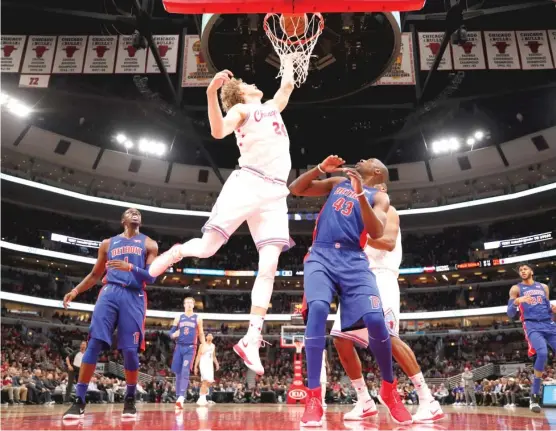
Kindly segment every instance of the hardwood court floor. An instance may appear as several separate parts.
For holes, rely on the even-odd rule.
[[[138,417],[134,420],[121,420],[122,404],[108,405],[88,405],[84,420],[62,421],[61,416],[68,406],[1,406],[0,429],[6,430],[151,430],[300,430],[299,422],[304,407],[270,404],[217,404],[206,407],[187,405],[182,412],[176,414],[173,405],[165,404],[138,404]],[[432,425],[414,425],[403,427],[392,422],[388,417],[383,407],[379,407],[379,416],[362,422],[343,422],[342,415],[351,408],[345,405],[329,405],[323,426],[314,430],[344,430],[367,431],[390,430],[426,431],[485,430],[528,430],[532,431],[556,429],[556,409],[544,409],[542,413],[535,414],[524,408],[511,409],[484,407],[445,407],[446,418]]]

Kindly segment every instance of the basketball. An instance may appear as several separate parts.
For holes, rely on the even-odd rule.
[[[297,36],[301,36],[305,34],[306,28],[308,23],[308,19],[306,14],[290,14],[286,13],[281,15],[280,20],[280,25],[284,33],[289,37]]]

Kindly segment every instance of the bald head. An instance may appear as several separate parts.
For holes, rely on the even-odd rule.
[[[371,158],[367,160],[361,159],[356,165],[356,169],[360,174],[363,178],[367,185],[385,183],[387,183],[389,179],[389,175],[387,167],[378,159]]]

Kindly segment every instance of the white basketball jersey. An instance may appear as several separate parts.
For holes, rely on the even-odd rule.
[[[250,167],[269,177],[287,181],[291,168],[290,143],[288,135],[279,110],[273,102],[263,104],[245,104],[248,109],[247,116],[244,121],[235,131],[237,142],[241,155],[238,162],[240,167]]]
[[[369,260],[371,270],[378,269],[387,269],[392,271],[399,275],[399,270],[401,263],[402,257],[401,233],[399,229],[395,246],[391,252],[384,250],[375,249],[367,245],[364,250]]]
[[[202,362],[206,364],[209,364],[213,362],[214,353],[215,347],[215,345],[211,343],[210,345],[207,344],[208,347],[204,352],[201,357],[200,362]]]

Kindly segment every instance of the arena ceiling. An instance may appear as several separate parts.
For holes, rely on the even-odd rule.
[[[509,71],[433,72],[427,82],[427,73],[417,73],[417,86],[371,86],[350,96],[327,102],[304,104],[302,99],[295,99],[284,115],[291,139],[294,167],[300,168],[318,161],[331,152],[340,152],[351,162],[367,156],[379,157],[390,164],[427,159],[433,156],[430,150],[431,141],[442,136],[464,137],[476,130],[485,130],[489,136],[482,145],[492,145],[556,124],[556,69],[541,71]],[[3,74],[3,91],[34,106],[35,112],[29,119],[35,125],[101,147],[120,149],[112,138],[119,131],[133,136],[150,135],[173,146],[165,158],[184,163],[233,168],[237,159],[237,150],[232,138],[219,143],[210,138],[206,112],[204,88],[181,88],[177,86],[177,74],[170,75],[171,89],[164,75],[146,75],[146,79],[129,75],[52,75],[47,90],[18,89],[18,74]],[[200,34],[201,25],[199,17],[166,14],[159,0],[136,2],[149,5],[145,13],[136,18],[135,0],[116,0],[92,1],[50,0],[47,7],[42,0],[8,0],[2,2],[2,34],[51,35],[107,35],[130,34],[137,28],[153,34]],[[556,10],[552,1],[500,0],[462,0],[466,30],[525,30],[554,28]],[[446,19],[446,12],[455,0],[429,0],[421,12],[402,14],[402,31],[444,31],[455,22]],[[270,77],[256,75],[245,79],[264,80]]]

